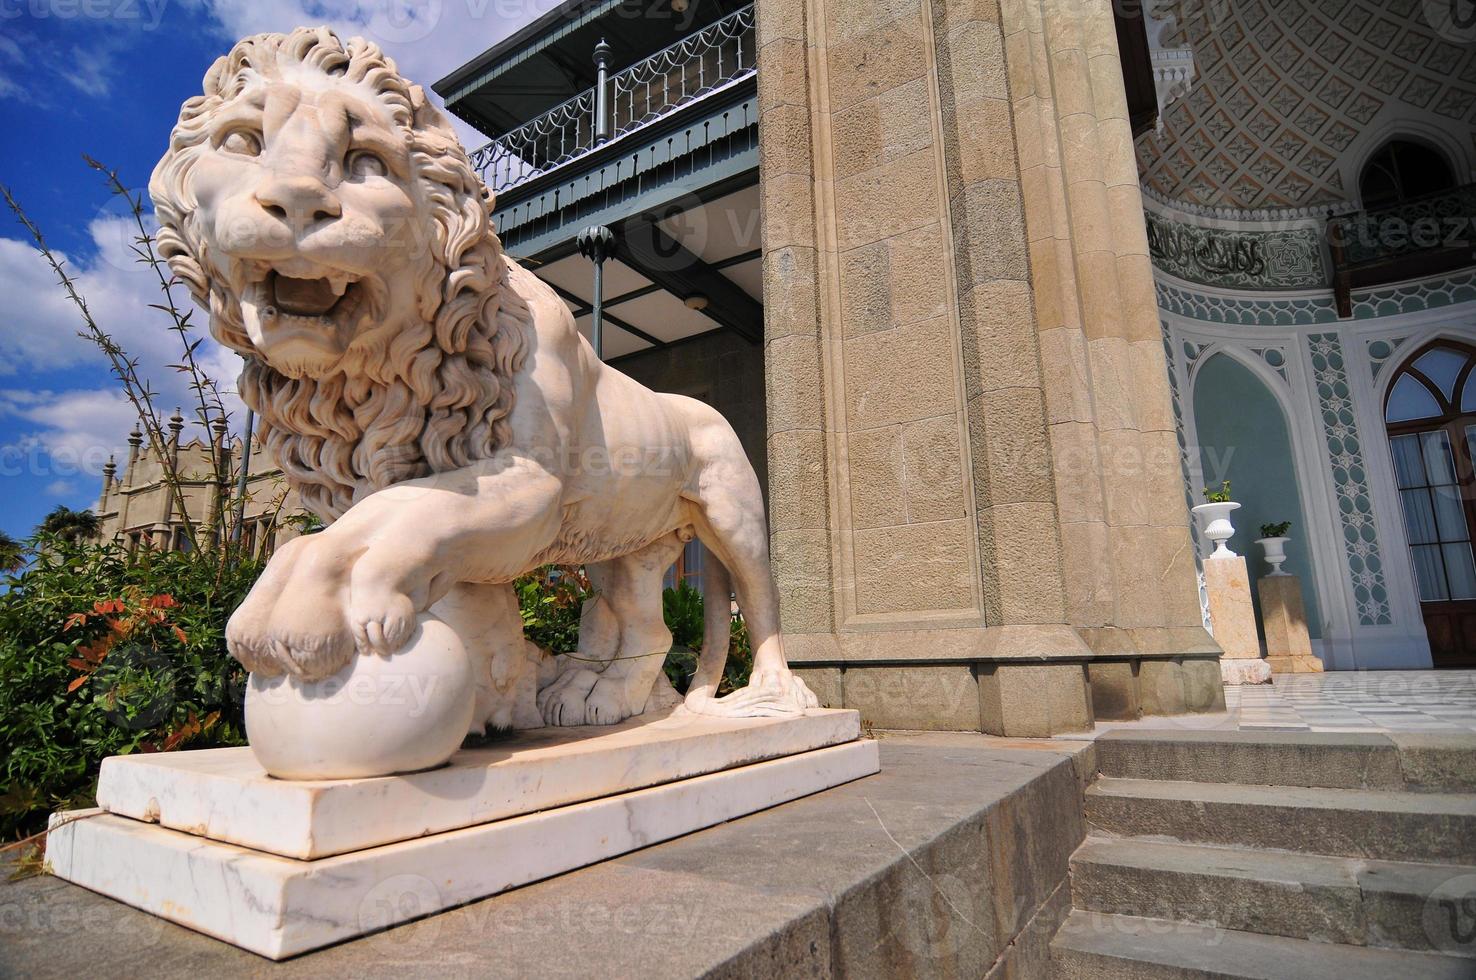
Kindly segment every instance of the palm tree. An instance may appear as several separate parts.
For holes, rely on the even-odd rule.
[[[9,574],[20,571],[25,566],[25,550],[23,544],[4,532],[0,530],[0,573]]]
[[[59,504],[42,522],[38,527],[39,532],[53,534],[71,543],[97,537],[101,530],[101,520],[97,514],[89,510],[76,511]]]

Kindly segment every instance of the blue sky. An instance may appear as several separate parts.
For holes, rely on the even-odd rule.
[[[124,210],[81,157],[86,152],[116,170],[127,185],[141,191],[163,148],[182,101],[200,91],[200,80],[212,62],[243,34],[328,23],[344,36],[361,35],[380,43],[407,76],[429,88],[431,83],[554,5],[554,0],[0,0],[0,130],[8,135],[0,175],[75,274],[97,321],[139,359],[167,411],[187,401],[182,383],[166,366],[178,359],[178,347],[163,316],[146,305],[158,301],[158,286],[129,254]],[[79,508],[95,503],[103,464],[111,451],[126,459],[126,437],[134,419],[97,348],[76,336],[80,321],[18,223],[0,211],[0,529],[21,538],[57,503]],[[226,389],[233,389],[239,360],[207,340],[204,360]],[[481,137],[462,126],[463,140],[475,145]]]

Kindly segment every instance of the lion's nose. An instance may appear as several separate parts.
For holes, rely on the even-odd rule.
[[[255,197],[260,206],[271,215],[286,222],[300,235],[318,224],[341,216],[341,206],[336,196],[323,182],[311,177],[274,177],[266,179],[256,192]]]

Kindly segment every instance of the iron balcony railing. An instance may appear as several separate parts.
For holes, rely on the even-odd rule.
[[[1410,200],[1329,218],[1327,226],[1328,242],[1333,268],[1333,287],[1340,316],[1351,316],[1353,290],[1458,270],[1476,263],[1476,184],[1468,184]]]
[[[496,194],[555,169],[609,141],[653,123],[710,94],[756,73],[754,10],[751,4],[607,78],[605,99],[600,99],[597,87],[585,91],[473,152],[471,160],[485,182]],[[599,120],[601,109],[608,118]]]
[[[1471,247],[1471,222],[1476,213],[1476,184],[1469,184],[1395,204],[1356,212],[1329,220],[1329,231],[1333,241],[1341,247],[1345,263],[1355,265],[1383,261],[1407,254],[1456,246]]]

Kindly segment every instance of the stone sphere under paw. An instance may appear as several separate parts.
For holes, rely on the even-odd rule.
[[[392,656],[356,655],[338,673],[317,681],[304,681],[290,675],[250,675],[245,701],[246,733],[255,758],[271,776],[295,780],[361,778],[422,770],[443,764],[457,750],[467,733],[474,710],[475,684],[468,654],[456,633],[440,619],[423,614],[406,645]]]

